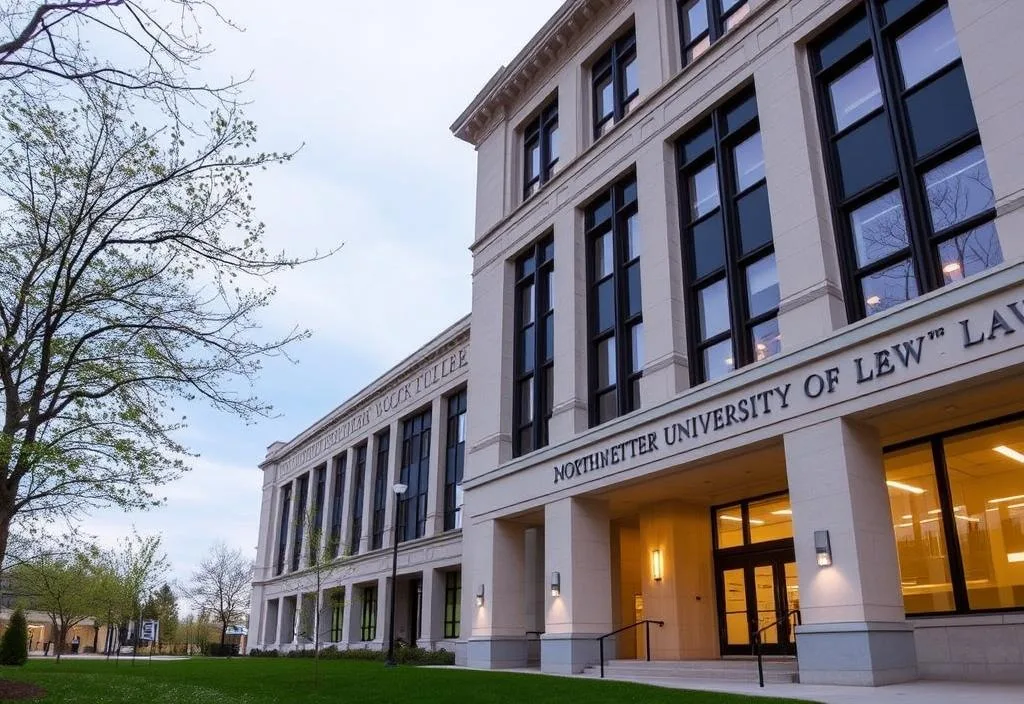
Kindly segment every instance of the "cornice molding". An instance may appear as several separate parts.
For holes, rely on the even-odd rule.
[[[507,66],[501,66],[449,129],[456,137],[477,146],[495,125],[506,118],[535,84],[537,78],[547,74],[550,68],[566,57],[568,51],[587,30],[606,15],[609,10],[625,4],[625,0],[567,0]]]

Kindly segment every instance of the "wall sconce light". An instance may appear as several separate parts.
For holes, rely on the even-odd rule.
[[[485,588],[484,584],[479,584],[476,594],[476,603],[478,607],[482,607],[484,603]]]
[[[557,570],[551,573],[551,594],[554,598],[560,596],[560,574]]]
[[[654,581],[659,582],[662,580],[663,573],[662,572],[662,558],[660,549],[656,549],[652,551],[651,558],[651,570]]]
[[[818,567],[827,567],[832,565],[833,561],[830,543],[829,532],[825,530],[814,531],[814,540],[817,563]]]

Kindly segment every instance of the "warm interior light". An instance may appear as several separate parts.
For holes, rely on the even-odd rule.
[[[656,582],[660,582],[662,579],[662,558],[660,549],[654,549],[651,554],[651,565],[652,577]]]
[[[1024,503],[1016,503],[1014,504],[1009,504],[1005,507],[1008,509],[1017,509],[1024,508]],[[985,511],[998,511],[998,508],[990,508]]]
[[[767,345],[763,343],[757,343],[755,348],[759,351],[763,351],[762,352],[767,350]]]
[[[772,511],[770,514],[780,516],[788,515],[792,515],[792,509],[779,509],[781,510]]]
[[[993,450],[1003,455],[1020,463],[1024,464],[1024,454],[1023,454],[1004,445],[993,447]]]
[[[1015,552],[1013,553],[1008,553],[1007,558],[1008,562],[1013,563],[1024,563],[1024,552]]]
[[[1010,496],[997,498],[989,500],[987,503],[991,504],[995,504],[1024,499],[1024,495],[1016,495]]]
[[[966,516],[967,515],[955,514],[954,518],[974,523],[978,523],[981,519],[976,517]]]
[[[874,295],[866,299],[866,303],[872,306],[877,305],[882,301],[878,295]]]
[[[736,522],[742,522],[742,518],[726,514],[722,514],[718,517],[722,520]]]
[[[732,357],[728,357],[725,359],[725,363],[730,366],[732,366],[734,362],[734,361]]]
[[[942,270],[944,273],[951,274],[960,270],[961,268],[960,264],[956,262],[950,262],[943,266]]]
[[[892,480],[888,480],[886,483],[889,487],[918,495],[926,493],[926,490],[919,487]]]

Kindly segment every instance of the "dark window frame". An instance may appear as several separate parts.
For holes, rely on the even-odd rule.
[[[344,589],[333,592],[330,598],[330,621],[328,637],[330,642],[336,643],[343,640],[344,612]]]
[[[461,629],[461,601],[462,575],[460,570],[454,570],[445,573],[445,589],[443,637],[447,639],[456,639],[460,637]]]
[[[367,442],[365,441],[355,447],[353,464],[354,480],[352,502],[351,531],[349,545],[349,553],[354,555],[359,553],[362,536],[362,527],[365,498],[365,482],[367,451]]]
[[[704,4],[708,27],[686,43],[686,24],[684,6],[689,4],[690,0],[677,0],[676,7],[680,47],[680,62],[684,67],[695,61],[709,51],[711,47],[731,29],[725,26],[728,21],[745,7],[749,10],[749,0],[740,0],[727,10],[723,10],[721,4],[723,0],[697,0]],[[708,41],[708,47],[698,55],[688,59],[689,51],[699,45],[706,37]]]
[[[280,575],[284,572],[284,568],[286,560],[287,544],[287,540],[289,529],[290,509],[292,490],[292,484],[290,481],[281,488],[282,495],[279,531],[278,540],[278,551],[275,569],[275,576]]]
[[[628,220],[639,213],[639,200],[636,173],[629,172],[592,200],[585,209],[585,231],[587,279],[588,387],[590,427],[594,427],[639,409],[642,405],[638,394],[633,398],[632,388],[643,376],[642,361],[632,360],[632,330],[637,326],[643,326],[642,300],[637,314],[628,314],[628,271],[632,266],[640,267],[639,277],[642,281],[642,268],[639,254],[625,261],[629,235]],[[598,354],[600,343],[615,337],[615,382],[598,388]],[[599,278],[595,277],[594,241],[609,232],[612,240],[612,272]],[[604,330],[598,330],[599,286],[609,280],[613,281],[613,326]],[[599,405],[601,397],[610,393],[615,393],[616,413],[601,421]],[[608,218],[595,223],[594,218],[606,200],[612,209]],[[631,189],[632,199],[626,200]]]
[[[457,505],[457,490],[463,480],[465,460],[465,436],[460,437],[460,428],[464,434],[467,417],[468,394],[466,389],[462,388],[446,398],[447,419],[446,438],[446,459],[445,474],[443,530],[448,531],[460,527],[459,515],[462,509]]]
[[[740,230],[739,201],[761,189],[767,189],[767,175],[739,190],[733,160],[734,148],[761,131],[756,106],[757,96],[752,86],[735,94],[700,120],[677,140],[675,149],[684,282],[688,353],[691,385],[695,386],[708,380],[704,351],[727,340],[732,342],[733,371],[758,360],[752,335],[755,328],[778,317],[779,305],[754,316],[750,315],[746,272],[748,267],[775,254],[774,238],[744,253]],[[724,242],[724,265],[698,277],[693,229],[717,217],[721,219]],[[701,340],[699,293],[723,279],[726,283],[730,324],[726,330]],[[715,164],[719,205],[692,220],[688,178],[711,165]],[[712,145],[688,160],[684,154],[688,139],[708,130],[711,134]],[[744,105],[753,100],[754,114],[730,129],[726,116]],[[771,230],[770,211],[768,221]]]
[[[633,101],[639,97],[639,85],[630,93],[625,93],[625,80],[626,68],[633,62],[638,61],[635,29],[632,25],[619,33],[609,48],[593,61],[591,68],[591,94],[593,118],[593,137],[596,141],[631,112],[634,106]],[[597,112],[600,104],[598,87],[610,78],[613,94],[613,111],[604,117]]]
[[[314,469],[314,499],[312,515],[312,523],[310,527],[310,541],[309,560],[312,565],[319,560],[323,533],[323,518],[326,495],[327,463],[323,463]]]
[[[432,427],[432,405],[415,412],[402,421],[402,447],[400,481],[408,487],[399,502],[397,524],[398,538],[400,542],[424,537],[428,510],[430,475],[430,455]]]
[[[546,446],[549,441],[549,424],[552,413],[553,389],[546,388],[549,369],[553,378],[554,358],[553,354],[554,340],[550,340],[552,353],[549,359],[547,355],[548,335],[548,319],[551,318],[551,334],[553,338],[554,307],[548,288],[541,285],[543,277],[551,277],[551,291],[554,284],[554,235],[550,233],[540,238],[514,261],[515,287],[515,311],[513,405],[513,456],[516,457]],[[532,418],[523,420],[522,386],[532,381]],[[533,305],[530,322],[526,322],[522,303],[523,293],[532,286],[533,291]],[[531,330],[533,335],[533,344],[530,349],[526,349],[527,332]],[[528,433],[530,440],[528,448],[523,442],[523,433]],[[532,366],[527,368],[526,355],[532,355]]]
[[[523,201],[527,200],[540,191],[557,172],[559,160],[559,149],[555,148],[553,136],[557,134],[559,126],[558,103],[557,90],[553,97],[546,101],[535,117],[528,121],[522,131],[523,137]],[[536,174],[530,175],[531,165],[530,153],[535,146],[539,149],[539,168]]]
[[[995,206],[937,232],[932,232],[927,196],[924,192],[923,177],[926,172],[982,145],[976,118],[974,129],[920,157],[916,156],[906,100],[963,67],[962,55],[907,89],[903,89],[896,43],[898,36],[949,5],[922,1],[887,22],[879,0],[864,0],[839,19],[811,46],[810,58],[833,222],[836,235],[848,320],[853,322],[869,317],[860,282],[870,276],[909,259],[916,281],[917,297],[945,286],[937,246],[995,220]],[[894,174],[849,195],[844,195],[836,142],[880,115],[884,119],[891,139],[896,167]],[[855,210],[894,190],[898,193],[903,210],[908,242],[907,246],[862,266],[858,265],[856,248],[850,217]],[[882,104],[840,129],[835,129],[829,84],[869,58],[873,59],[878,75]],[[846,50],[846,54],[823,67],[818,49],[866,19],[869,37]]]
[[[375,550],[382,549],[386,523],[386,510],[388,490],[388,469],[390,449],[390,429],[385,429],[375,435],[375,456],[373,502],[370,549]]]
[[[334,476],[333,480],[329,538],[330,542],[330,554],[335,558],[340,554],[342,547],[341,540],[342,536],[346,473],[347,467],[347,452],[342,452],[341,454],[333,458],[333,468]]]
[[[309,471],[297,478],[296,503],[296,509],[294,523],[294,533],[290,566],[292,571],[296,571],[300,568],[306,524],[306,512],[308,504],[308,496],[310,480]]]
[[[377,623],[378,591],[376,586],[362,587],[362,602],[360,632],[360,640],[363,642],[369,642],[376,639]]]
[[[1013,613],[1024,612],[1024,606],[989,609],[971,609],[962,554],[954,517],[954,506],[943,444],[949,438],[1024,420],[1024,412],[1019,412],[923,436],[882,447],[883,459],[886,454],[915,447],[930,447],[937,485],[946,551],[955,609],[946,611],[922,612],[907,614],[907,618],[947,617],[951,615]]]

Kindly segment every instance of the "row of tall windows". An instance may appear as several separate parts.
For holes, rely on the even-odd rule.
[[[944,4],[919,0],[865,0],[810,47],[849,320],[854,321],[1002,262],[995,226],[994,197],[949,10]],[[748,86],[686,130],[675,144],[689,363],[692,385],[700,384],[776,354],[783,348],[778,321],[780,298],[763,147],[755,91]],[[639,215],[636,175],[628,173],[583,206],[586,251],[590,425],[597,425],[640,408],[639,386],[644,362]],[[515,341],[513,411],[513,454],[517,456],[547,445],[553,391],[554,245],[548,233],[515,258]],[[727,0],[693,0],[679,3],[681,30],[688,58],[694,58],[749,12],[746,3]],[[635,64],[635,41],[630,29],[595,66],[595,104],[611,106],[602,119],[623,115]],[[594,133],[600,135],[605,123],[597,120]]]
[[[310,565],[324,553],[336,558],[342,551],[342,527],[348,452],[343,452],[332,460],[333,483],[328,504],[327,487],[328,465],[324,463],[313,470],[312,510],[307,508],[310,474],[304,474],[297,481],[294,508],[292,504],[293,486],[291,482],[281,488],[278,542],[275,574],[280,575],[285,568],[289,531],[293,534],[290,570],[298,570],[301,557],[302,542],[306,532],[310,533]],[[399,503],[397,532],[400,540],[409,540],[425,536],[430,482],[431,408],[426,408],[403,422],[399,478],[408,488]],[[461,491],[465,462],[467,391],[463,389],[443,399],[446,416],[446,450],[444,458],[443,515],[443,530],[461,529]],[[375,457],[373,463],[369,550],[383,549],[388,494],[391,490],[389,483],[390,432],[386,429],[375,435]],[[361,544],[367,476],[368,443],[364,442],[349,451],[353,456],[353,479],[350,533],[347,548],[349,554],[358,554]],[[328,543],[320,546],[324,510],[328,510],[328,523],[324,530]]]
[[[614,38],[605,50],[589,62],[593,139],[598,140],[633,110],[640,100],[639,69],[635,28],[629,27]],[[709,49],[711,45],[750,14],[747,0],[678,0],[677,5],[682,63],[687,65]],[[558,97],[556,91],[524,124],[520,131],[523,148],[523,201],[527,200],[539,191],[557,172],[559,167],[558,119]]]

